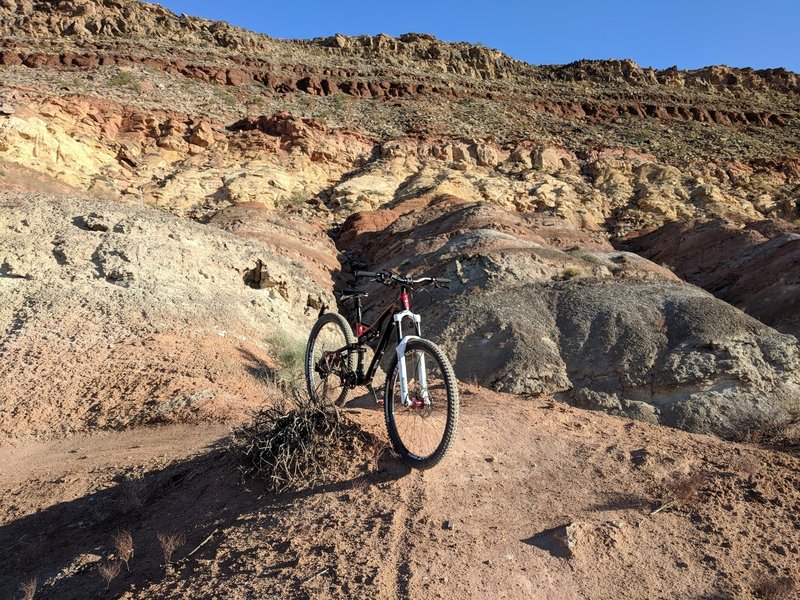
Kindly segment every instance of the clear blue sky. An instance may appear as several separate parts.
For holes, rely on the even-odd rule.
[[[381,0],[344,2],[309,0],[262,2],[240,0],[210,1],[167,0],[160,3],[174,12],[223,21],[281,38],[310,38],[341,33],[349,35],[386,33],[394,36],[407,32],[426,32],[444,40],[479,42],[532,64],[561,64],[579,59],[630,58],[642,65],[664,68],[674,65],[687,70],[713,64],[760,68],[783,67],[800,73],[800,0],[763,0],[759,2],[736,0],[677,0],[672,2],[576,0],[569,1],[451,0]]]

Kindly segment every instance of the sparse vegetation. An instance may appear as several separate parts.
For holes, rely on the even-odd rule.
[[[106,84],[110,87],[126,87],[138,92],[141,92],[141,85],[137,79],[130,73],[125,71],[121,71],[110,78]]]
[[[304,203],[308,199],[310,195],[303,190],[297,190],[297,189],[282,198],[282,204],[284,208],[288,208],[294,206]]]
[[[750,419],[744,419],[734,426],[735,433],[732,437],[736,441],[764,446],[783,450],[800,449],[800,408],[789,411],[777,411],[760,420]]]
[[[680,506],[685,507],[690,506],[698,500],[699,493],[707,480],[706,475],[700,472],[695,472],[688,476],[679,474],[673,475],[673,479],[666,486],[669,499],[651,512],[651,515],[655,514],[673,506]]]
[[[764,577],[753,587],[753,594],[758,598],[765,600],[787,600],[794,597],[795,592],[797,591],[797,586],[794,580],[790,577]]]
[[[213,89],[216,96],[222,104],[228,107],[232,107],[236,106],[239,102],[237,98],[231,93],[224,88],[220,86],[215,86]]]
[[[19,587],[19,590],[22,594],[22,600],[33,600],[35,596],[37,589],[38,582],[36,576],[22,582]]]
[[[271,383],[283,392],[289,392],[295,389],[303,389],[302,376],[305,357],[305,342],[291,336],[283,331],[278,331],[270,337],[268,342],[279,366],[268,376]]]
[[[165,562],[165,566],[171,564],[173,555],[176,550],[185,544],[186,539],[184,533],[175,531],[177,532],[157,532],[157,538],[161,547]]]
[[[571,279],[579,276],[582,274],[582,270],[579,267],[571,265],[564,268],[562,272],[562,278],[565,280]]]
[[[747,476],[751,481],[761,468],[761,463],[755,457],[744,455],[745,456],[740,456],[732,462],[731,467],[734,471]]]
[[[106,591],[110,590],[110,585],[113,579],[117,577],[121,569],[121,561],[106,559],[97,564],[97,571],[106,583]]]
[[[120,487],[121,491],[120,502],[122,512],[126,514],[138,512],[143,507],[146,494],[146,487],[145,482],[141,479],[129,479],[124,480]]]
[[[343,110],[347,105],[348,100],[346,94],[342,93],[338,93],[331,97],[331,104],[335,110]]]
[[[114,535],[114,542],[118,557],[120,561],[124,562],[127,571],[130,572],[129,561],[132,557],[134,553],[133,539],[129,531],[123,530]]]
[[[334,406],[317,404],[295,391],[291,405],[282,402],[264,409],[255,414],[251,422],[236,429],[232,436],[229,448],[240,459],[243,476],[263,479],[269,488],[278,492],[307,488],[326,483],[345,473],[360,459],[370,461],[377,452],[371,436],[357,424],[346,417]]]

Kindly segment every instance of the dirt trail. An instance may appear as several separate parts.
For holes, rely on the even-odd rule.
[[[241,486],[234,465],[209,444],[225,436],[226,426],[177,426],[98,435],[1,449],[0,504],[4,507],[0,523],[0,596],[8,597],[21,579],[38,574],[42,598],[122,597],[127,598],[250,598],[255,597],[496,598],[704,598],[747,597],[761,579],[788,576],[800,581],[800,460],[791,456],[580,410],[538,399],[531,401],[463,385],[464,413],[454,454],[436,470],[410,473],[394,460],[384,461],[379,472],[308,491],[279,497]],[[112,548],[111,535],[119,528],[131,529],[136,549],[129,574],[122,572],[106,595],[95,563]],[[665,483],[675,473],[704,473],[707,478],[694,505],[648,514],[666,496]],[[165,570],[155,534],[169,529],[186,533],[186,544],[176,552],[177,564]],[[355,419],[384,437],[381,414],[362,397],[347,409]],[[575,540],[571,558],[549,530],[571,522]],[[130,506],[130,478],[142,477],[141,506]],[[182,558],[209,537],[194,555]]]

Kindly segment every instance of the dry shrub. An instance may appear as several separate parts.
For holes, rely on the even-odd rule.
[[[784,410],[773,409],[769,414],[758,419],[741,419],[738,423],[734,423],[732,439],[735,441],[763,446],[775,449],[799,452],[800,448],[800,404],[795,408]]]
[[[118,558],[125,563],[126,569],[130,573],[129,560],[132,558],[134,551],[133,541],[130,532],[126,530],[123,530],[115,534],[114,539],[115,547],[117,551]]]
[[[33,600],[35,596],[37,589],[37,577],[33,577],[23,582],[19,585],[19,590],[22,594],[22,600]]]
[[[143,507],[146,502],[147,491],[147,487],[143,479],[138,478],[134,479],[125,479],[121,486],[121,495],[119,501],[121,505],[121,510],[126,514],[139,512]]]
[[[157,538],[159,542],[167,565],[171,564],[172,557],[174,553],[179,547],[183,546],[186,540],[185,535],[181,532],[157,532]]]
[[[764,578],[755,585],[753,592],[756,597],[765,600],[787,600],[794,597],[797,586],[794,580],[790,577],[773,577],[771,578]]]
[[[106,559],[105,561],[101,561],[97,566],[98,572],[107,583],[106,590],[110,589],[110,583],[119,573],[121,569],[121,565],[120,561]]]
[[[669,483],[667,487],[675,503],[684,506],[688,506],[693,504],[697,501],[699,493],[706,481],[706,476],[698,471],[688,476],[677,476]]]
[[[268,488],[277,492],[304,489],[329,482],[350,473],[354,464],[370,459],[369,452],[373,445],[373,437],[344,415],[334,406],[317,404],[296,391],[292,405],[282,403],[263,409],[254,415],[251,422],[234,430],[229,447],[239,458],[243,475],[247,477],[256,476],[266,481]]]
[[[696,472],[688,476],[678,473],[674,474],[671,481],[666,484],[667,497],[670,498],[649,514],[653,515],[665,509],[676,505],[686,507],[693,505],[699,499],[699,493],[707,480],[706,474]]]
[[[736,472],[747,476],[751,479],[760,472],[762,465],[758,459],[752,456],[743,455],[731,461],[731,468]]]

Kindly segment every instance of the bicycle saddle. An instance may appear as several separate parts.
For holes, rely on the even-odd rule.
[[[341,300],[351,299],[352,298],[367,297],[368,293],[362,290],[348,288],[339,293]]]

